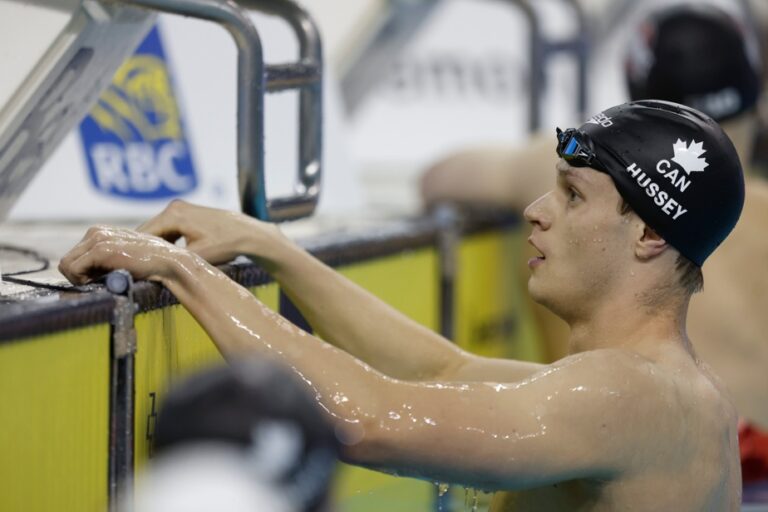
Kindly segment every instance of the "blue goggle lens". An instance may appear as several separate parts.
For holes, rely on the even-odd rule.
[[[563,152],[564,155],[569,155],[567,156],[573,155],[575,154],[579,145],[575,138],[571,138],[571,139],[567,146]]]

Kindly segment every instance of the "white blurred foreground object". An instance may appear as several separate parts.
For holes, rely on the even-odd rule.
[[[254,478],[242,451],[223,443],[209,443],[178,448],[169,452],[152,463],[150,467],[137,481],[135,502],[132,510],[126,503],[122,508],[123,512],[207,512],[213,511],[244,512],[264,511],[277,512],[290,512],[294,510],[276,488]]]

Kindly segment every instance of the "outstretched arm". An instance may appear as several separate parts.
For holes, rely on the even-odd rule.
[[[557,160],[554,149],[555,143],[554,134],[536,134],[522,146],[514,148],[499,145],[469,149],[448,156],[426,170],[421,181],[421,194],[425,204],[431,205],[443,202],[453,202],[467,205],[496,207],[521,212],[533,201],[548,191],[552,186],[552,172]]]
[[[275,278],[311,324],[320,337],[365,362],[388,376],[405,380],[518,380],[539,369],[540,365],[525,362],[492,360],[467,353],[437,334],[412,320],[318,260],[283,235],[275,226],[238,214],[193,205],[175,200],[163,213],[141,226],[140,230],[174,241],[181,236],[185,237],[190,249],[212,263],[223,263],[240,254],[250,255]]]
[[[610,477],[628,459],[626,437],[648,429],[633,428],[632,417],[645,414],[643,397],[658,395],[636,384],[637,377],[615,361],[590,362],[587,358],[577,358],[543,370],[524,381],[511,385],[488,383],[410,383],[386,377],[342,351],[298,329],[260,303],[249,292],[197,256],[154,237],[124,231],[97,229],[63,259],[60,268],[72,282],[81,283],[106,270],[126,267],[136,278],[160,281],[171,290],[210,335],[227,360],[246,353],[275,358],[294,370],[342,433],[347,446],[344,456],[351,462],[436,480],[471,484],[487,489],[515,489],[589,476]]]

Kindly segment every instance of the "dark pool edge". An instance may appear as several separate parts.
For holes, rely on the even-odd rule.
[[[115,299],[102,286],[95,286],[93,291],[76,293],[52,292],[26,293],[19,301],[0,304],[0,344],[17,341],[33,337],[111,322]],[[300,244],[319,259],[330,266],[339,267],[430,247],[436,247],[438,232],[438,223],[431,217],[420,217],[384,224],[362,231],[355,230],[332,232],[299,240]],[[496,212],[473,212],[462,220],[460,231],[465,236],[492,230],[510,229],[518,224],[518,217]],[[134,299],[141,313],[179,304],[176,298],[163,286],[150,282],[137,282],[134,289]],[[246,260],[224,265],[220,267],[227,275],[245,287],[251,288],[272,282],[271,277],[255,264]]]

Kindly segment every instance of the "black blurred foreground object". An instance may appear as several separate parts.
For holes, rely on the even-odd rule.
[[[135,512],[213,510],[243,511],[250,510],[317,512],[324,508],[339,449],[333,426],[326,421],[315,403],[293,374],[272,362],[261,360],[243,360],[197,374],[169,392],[158,415],[153,459],[137,489]]]

